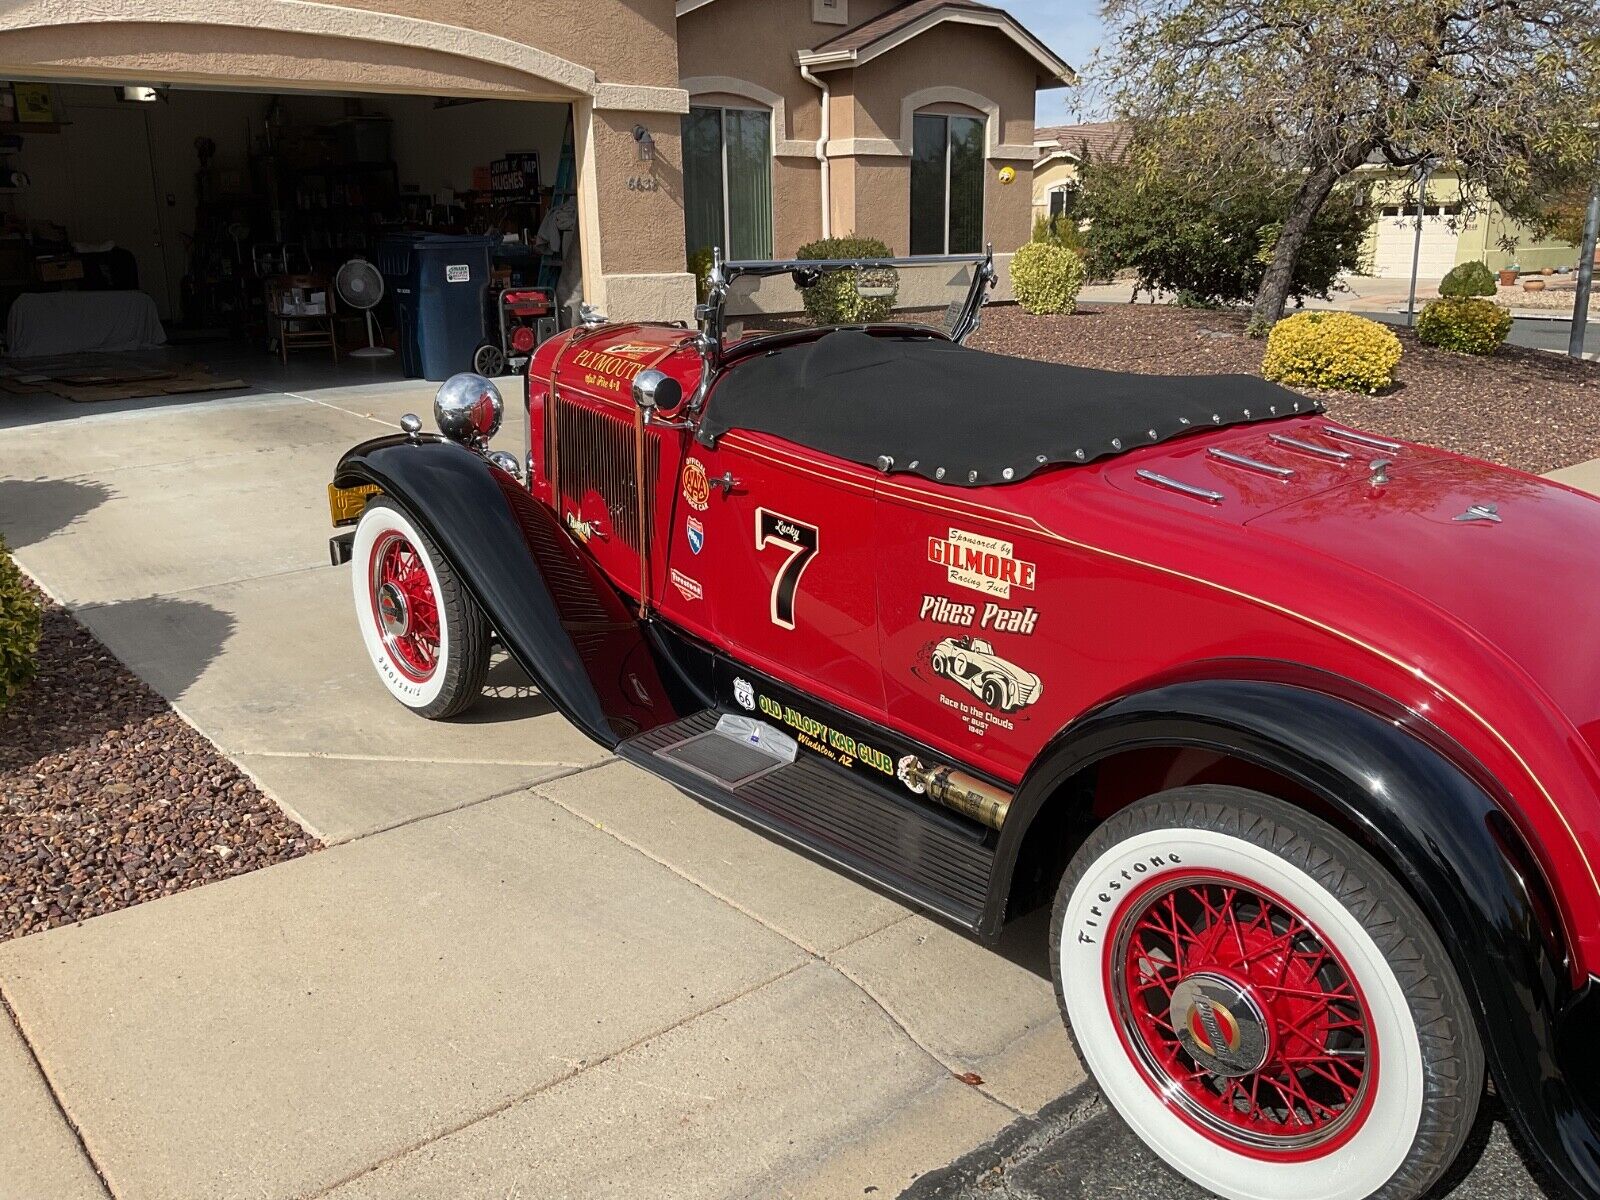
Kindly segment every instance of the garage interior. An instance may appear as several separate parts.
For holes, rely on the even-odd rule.
[[[292,391],[485,369],[497,375],[574,315],[581,293],[571,106],[565,103],[408,95],[286,93],[127,83],[14,81],[0,85],[0,327],[6,331],[0,391],[51,394],[84,401],[251,390]]]

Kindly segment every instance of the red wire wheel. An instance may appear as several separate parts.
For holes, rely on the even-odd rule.
[[[399,671],[415,682],[427,682],[438,668],[441,642],[439,607],[427,569],[415,547],[401,532],[389,530],[378,537],[371,548],[369,576],[373,610],[384,645]]]
[[[1121,908],[1122,917],[1105,950],[1106,982],[1119,1034],[1147,1082],[1167,1106],[1202,1134],[1233,1151],[1280,1161],[1303,1161],[1331,1153],[1358,1132],[1378,1091],[1378,1048],[1365,997],[1339,951],[1308,920],[1283,900],[1248,880],[1209,873],[1150,879]]]

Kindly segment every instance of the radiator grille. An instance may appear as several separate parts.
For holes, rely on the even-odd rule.
[[[634,451],[634,428],[633,423],[564,399],[558,399],[551,404],[554,417],[560,490],[563,498],[576,508],[591,491],[600,496],[606,508],[608,534],[636,552],[641,545]],[[652,439],[646,439],[646,470],[649,480],[656,479],[659,462],[659,443]],[[586,519],[595,514],[584,513]]]

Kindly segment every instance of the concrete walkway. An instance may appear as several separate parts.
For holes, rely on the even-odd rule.
[[[392,703],[367,664],[351,617],[348,570],[327,567],[325,482],[338,452],[429,403],[429,385],[376,383],[369,387],[107,408],[38,401],[0,414],[0,524],[25,568],[331,847],[315,855],[90,921],[0,945],[0,1093],[8,1098],[0,1154],[0,1197],[683,1197],[891,1195],[1082,1080],[1056,1014],[1037,920],[995,955],[718,817],[583,740],[514,673],[499,667],[496,694],[461,723],[424,723]],[[520,450],[518,425],[500,443]]]

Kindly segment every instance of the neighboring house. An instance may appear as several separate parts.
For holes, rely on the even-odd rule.
[[[397,210],[410,188],[436,208],[491,187],[461,165],[424,169],[455,148],[481,162],[522,151],[539,151],[543,203],[571,203],[585,299],[615,319],[684,319],[695,303],[685,252],[715,244],[732,256],[788,255],[822,234],[874,234],[900,254],[1012,250],[1028,239],[1035,91],[1071,81],[1072,69],[1004,10],[972,0],[442,0],[54,0],[0,5],[0,80],[41,81],[71,101],[76,118],[29,129],[27,150],[54,165],[36,194],[97,238],[147,242],[148,274],[176,279],[188,270],[182,235],[194,233],[198,133],[218,142],[240,177],[261,164],[268,123],[315,109],[347,124],[383,113],[394,125],[387,205]],[[295,191],[261,198],[260,207],[280,213],[299,202]],[[148,124],[132,99],[160,102],[162,121]],[[378,191],[338,184],[339,203]],[[162,179],[149,190],[129,180]]]
[[[1371,274],[1381,277],[1409,278],[1416,253],[1419,278],[1438,279],[1460,262],[1483,261],[1495,272],[1515,264],[1525,271],[1576,266],[1580,249],[1569,243],[1535,237],[1529,229],[1511,219],[1492,201],[1467,211],[1460,180],[1453,171],[1439,171],[1430,176],[1419,207],[1414,185],[1405,172],[1378,165],[1361,168],[1369,184],[1373,216],[1365,248]],[[1516,244],[1511,249],[1503,245],[1508,239]],[[1417,239],[1419,220],[1421,227],[1420,250]]]
[[[1005,257],[1031,235],[1027,177],[1032,167],[1035,92],[1071,82],[1072,69],[1003,9],[964,0],[678,0],[679,83],[689,94],[690,112],[684,123],[685,248],[690,254],[716,245],[732,258],[791,255],[798,246],[823,236],[876,236],[899,255],[977,252],[990,242]]]
[[[1451,171],[1438,171],[1429,178],[1420,216],[1422,234],[1418,264],[1419,278],[1437,279],[1461,262],[1482,261],[1495,271],[1514,264],[1526,271],[1575,266],[1580,251],[1570,243],[1538,238],[1492,203],[1467,211],[1459,178]],[[1039,152],[1033,171],[1032,206],[1035,219],[1070,212],[1084,154],[1097,158],[1116,156],[1127,140],[1126,126],[1116,121],[1039,127],[1034,140]],[[1407,173],[1376,163],[1362,168],[1357,177],[1369,187],[1372,218],[1364,248],[1368,272],[1379,277],[1409,277],[1417,244],[1418,206]],[[1505,248],[1506,238],[1515,242],[1515,248]]]
[[[1074,194],[1079,184],[1079,169],[1086,154],[1097,158],[1114,157],[1126,142],[1127,130],[1124,124],[1112,121],[1038,127],[1033,138],[1040,157],[1034,163],[1032,185],[1032,210],[1034,218],[1056,216],[1070,212]]]

